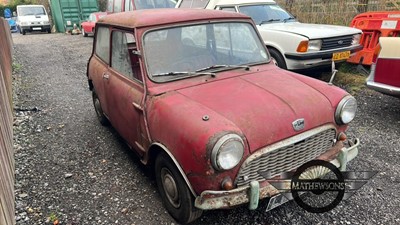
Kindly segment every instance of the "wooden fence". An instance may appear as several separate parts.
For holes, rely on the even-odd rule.
[[[12,93],[12,40],[9,26],[7,21],[0,17],[0,225],[14,225],[15,223],[14,183],[15,179],[14,172],[14,167],[13,134]]]
[[[294,15],[299,21],[308,23],[331,24],[349,26],[350,23],[354,16],[360,13],[368,11],[393,11],[400,10],[400,0],[276,0],[276,2]]]

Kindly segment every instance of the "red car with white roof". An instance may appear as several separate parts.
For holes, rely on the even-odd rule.
[[[164,205],[170,214],[180,223],[188,223],[198,218],[203,210],[228,208],[247,203],[250,209],[257,208],[259,201],[278,195],[279,191],[270,184],[259,172],[266,171],[274,178],[283,172],[293,171],[304,163],[314,159],[329,161],[344,171],[348,162],[357,156],[359,141],[350,142],[345,133],[356,112],[357,105],[356,100],[342,89],[314,79],[281,69],[274,64],[251,18],[238,13],[199,9],[149,9],[108,15],[97,23],[92,55],[89,61],[87,73],[89,86],[92,93],[95,111],[102,124],[110,123],[138,155],[143,163],[154,169],[157,185]]]

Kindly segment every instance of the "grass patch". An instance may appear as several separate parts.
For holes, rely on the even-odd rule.
[[[333,84],[342,88],[346,89],[350,94],[355,95],[360,91],[366,87],[365,84],[367,76],[364,75],[357,71],[357,66],[355,65],[345,63],[345,64],[341,65],[333,81]],[[329,81],[331,77],[331,73],[323,73],[321,79],[327,82],[329,82]]]

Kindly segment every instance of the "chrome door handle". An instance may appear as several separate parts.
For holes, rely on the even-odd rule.
[[[108,80],[109,79],[109,75],[107,74],[103,74],[103,78],[104,80]]]

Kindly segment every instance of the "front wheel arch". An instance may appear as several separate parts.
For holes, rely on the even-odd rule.
[[[185,179],[181,175],[181,173],[178,168],[166,152],[162,151],[156,156],[154,168],[155,173],[156,181],[163,204],[171,216],[180,223],[185,224],[189,223],[197,219],[202,215],[202,211],[194,206],[195,199],[188,187],[185,183]]]
[[[272,59],[271,59],[274,64],[283,69],[287,69],[287,65],[285,60],[283,56],[280,52],[280,51],[275,48],[267,46],[267,47]]]

